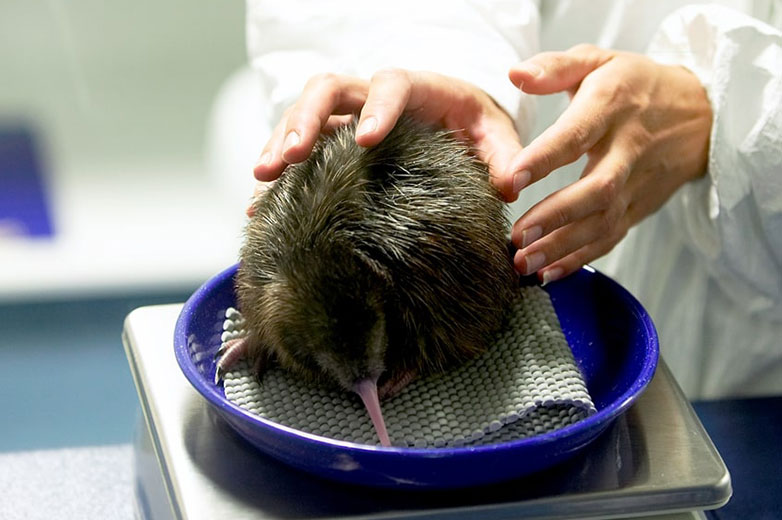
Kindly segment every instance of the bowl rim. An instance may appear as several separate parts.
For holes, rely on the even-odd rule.
[[[602,409],[582,420],[554,431],[514,440],[483,445],[433,448],[399,447],[395,446],[387,447],[362,444],[330,438],[302,431],[270,420],[255,414],[237,405],[226,398],[221,388],[216,386],[197,369],[189,353],[189,342],[186,334],[192,322],[195,311],[205,297],[209,296],[216,288],[234,276],[238,268],[238,263],[223,270],[202,284],[185,303],[177,319],[174,334],[174,345],[176,360],[185,376],[196,390],[214,406],[233,415],[238,415],[252,424],[270,429],[284,436],[310,441],[323,448],[351,449],[360,452],[393,454],[414,458],[435,458],[483,454],[522,448],[528,449],[547,445],[561,440],[604,429],[629,408],[642,393],[654,376],[659,356],[659,342],[656,329],[648,313],[636,298],[617,282],[590,266],[585,266],[573,275],[596,276],[630,307],[633,315],[637,316],[647,335],[642,365],[638,376],[628,389]]]

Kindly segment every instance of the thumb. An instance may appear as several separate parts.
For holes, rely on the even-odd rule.
[[[563,52],[546,52],[540,53],[511,68],[509,72],[509,79],[525,93],[538,95],[545,94],[550,94],[567,90],[572,94],[587,75],[613,57],[613,53],[590,44],[581,44]]]

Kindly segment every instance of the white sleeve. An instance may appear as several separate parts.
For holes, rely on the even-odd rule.
[[[343,0],[323,2],[314,0],[247,0],[247,44],[251,64],[260,74],[263,93],[272,105],[271,117],[276,121],[284,109],[298,97],[307,79],[317,73],[332,72],[368,78],[379,69],[391,67],[432,71],[469,81],[483,89],[519,123],[521,133],[528,130],[532,102],[510,83],[506,74],[511,65],[538,52],[538,16],[536,4],[530,0],[398,0],[390,3],[361,0]]]
[[[714,114],[711,136],[707,176],[683,187],[667,205],[691,245],[720,285],[750,313],[761,313],[776,319],[782,317],[782,34],[776,29],[739,12],[721,7],[704,5],[681,8],[666,19],[651,44],[648,53],[656,61],[685,66],[696,74],[706,89]]]

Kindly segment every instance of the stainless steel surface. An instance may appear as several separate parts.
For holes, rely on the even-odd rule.
[[[237,436],[207,405],[181,374],[174,358],[172,342],[174,324],[181,305],[138,308],[127,318],[123,338],[152,442],[158,460],[174,518],[200,519],[229,518],[481,518],[604,518],[682,512],[669,518],[699,518],[686,511],[719,507],[728,500],[732,491],[728,471],[664,363],[640,400],[583,454],[549,471],[496,486],[455,491],[423,492],[401,492],[351,487],[314,478],[266,457]]]

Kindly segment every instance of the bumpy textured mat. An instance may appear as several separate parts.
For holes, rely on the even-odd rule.
[[[381,404],[386,425],[393,445],[424,448],[490,444],[518,439],[552,431],[574,423],[596,411],[562,331],[548,294],[540,287],[523,287],[505,329],[498,334],[495,343],[487,353],[451,371],[412,382],[397,395]],[[351,393],[303,384],[279,368],[266,371],[260,384],[242,360],[224,378],[225,397],[241,407],[275,422],[303,431],[335,439],[373,445],[379,444],[370,419],[359,397]],[[227,309],[222,338],[224,342],[245,334],[240,314],[234,309]]]

